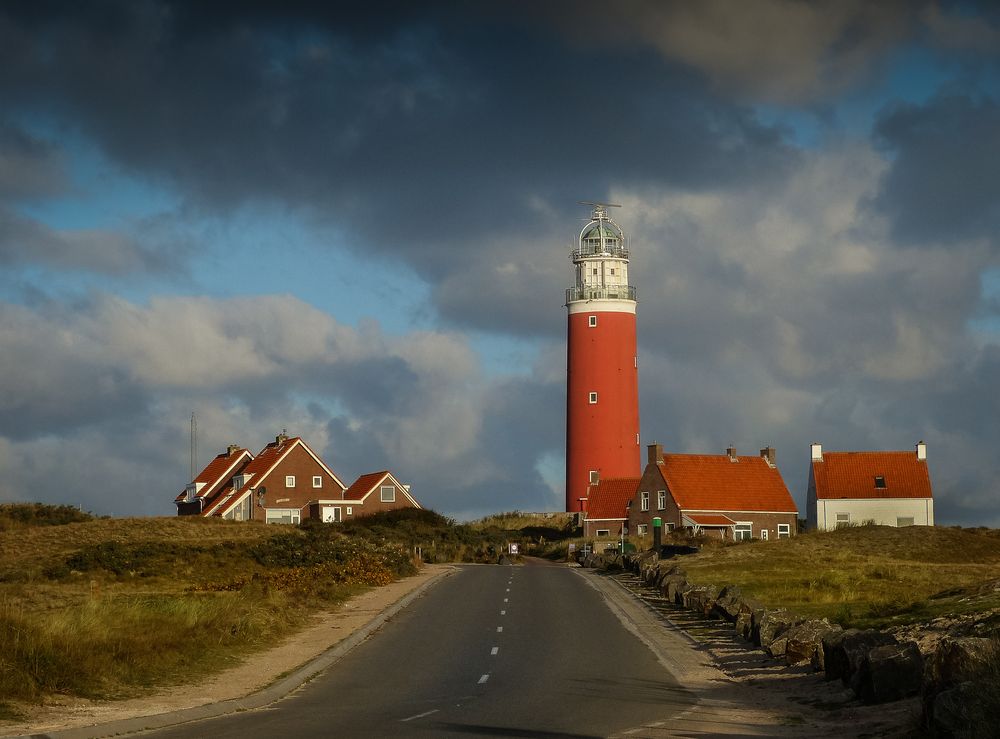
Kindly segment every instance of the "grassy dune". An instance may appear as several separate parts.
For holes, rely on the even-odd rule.
[[[720,585],[735,583],[770,606],[783,606],[808,616],[827,617],[848,626],[880,626],[922,621],[944,615],[984,612],[1000,606],[1000,591],[995,579],[1000,578],[1000,531],[983,529],[866,526],[811,533],[782,540],[707,547],[700,553],[679,560],[692,581]]]
[[[427,511],[378,515],[362,523],[290,527],[189,518],[75,520],[60,525],[9,506],[0,507],[0,690],[0,718],[16,717],[16,701],[42,701],[55,693],[102,699],[135,696],[158,686],[182,682],[226,666],[303,625],[317,610],[330,608],[363,588],[381,585],[414,571],[413,542],[434,541],[438,551],[469,559],[488,549],[480,535],[471,537],[437,514]]]

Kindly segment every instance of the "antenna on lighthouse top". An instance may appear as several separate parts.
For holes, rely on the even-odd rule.
[[[616,207],[622,207],[620,204],[604,203],[589,201],[578,201],[579,204],[584,205],[588,205],[593,207],[592,215],[592,219],[597,220],[601,220],[608,219],[607,208]]]

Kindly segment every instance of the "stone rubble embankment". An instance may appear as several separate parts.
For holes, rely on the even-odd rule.
[[[744,595],[737,585],[716,586],[690,583],[684,570],[675,560],[662,560],[652,552],[623,555],[618,553],[588,554],[581,563],[585,567],[629,569],[670,603],[707,618],[732,623],[735,633],[748,643],[761,648],[770,656],[789,665],[808,665],[829,680],[840,680],[866,704],[880,704],[918,695],[921,699],[923,725],[937,737],[971,737],[987,718],[980,705],[983,682],[1000,678],[997,671],[1000,660],[995,639],[973,636],[939,636],[921,641],[916,629],[899,630],[911,638],[901,639],[889,631],[845,629],[824,619],[806,619],[785,609],[767,607],[757,599]]]

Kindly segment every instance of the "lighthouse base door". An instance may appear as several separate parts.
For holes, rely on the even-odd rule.
[[[340,522],[342,519],[342,511],[340,506],[328,506],[324,505],[322,508],[322,522]]]

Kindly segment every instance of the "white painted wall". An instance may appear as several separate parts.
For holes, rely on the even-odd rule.
[[[896,526],[898,517],[912,517],[914,525],[934,525],[933,500],[929,498],[903,499],[892,498],[876,499],[816,499],[814,489],[810,487],[810,498],[807,507],[809,516],[808,525],[810,529],[821,530],[828,530],[837,528],[838,513],[848,513],[849,523],[859,525],[872,520],[877,525]]]

